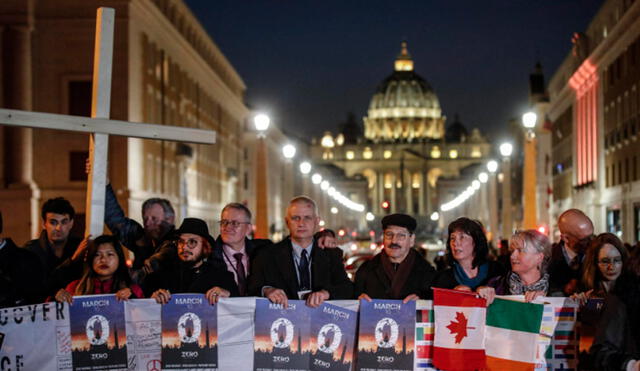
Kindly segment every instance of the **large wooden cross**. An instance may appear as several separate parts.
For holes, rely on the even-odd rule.
[[[90,133],[90,144],[89,159],[91,166],[87,187],[86,216],[86,226],[85,235],[99,236],[104,228],[105,191],[108,148],[108,139],[111,135],[206,144],[215,144],[216,135],[215,131],[207,130],[109,120],[111,89],[115,9],[100,7],[97,12],[96,36],[95,43],[91,118],[84,117],[4,109],[0,109],[0,124],[36,128],[42,128],[83,132]]]

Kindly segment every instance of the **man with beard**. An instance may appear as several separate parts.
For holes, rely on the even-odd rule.
[[[139,283],[144,274],[159,269],[161,265],[175,259],[175,249],[168,249],[164,254],[159,254],[161,245],[173,236],[175,229],[175,212],[169,200],[158,198],[149,198],[142,204],[142,215],[144,226],[125,216],[123,211],[119,204],[110,183],[106,188],[105,211],[105,223],[111,232],[116,235],[123,245],[136,255],[132,267],[134,271],[132,278]]]
[[[206,258],[209,254],[215,241],[210,235],[206,222],[200,219],[192,218],[185,218],[181,226],[175,233],[177,237],[177,251],[179,260],[177,264],[153,272],[146,277],[144,284],[145,294],[149,295],[161,304],[166,304],[170,299],[172,293],[203,293],[212,305],[221,297],[238,296],[237,288],[231,273],[213,265]]]
[[[355,294],[358,298],[370,301],[374,299],[390,299],[407,301],[429,298],[431,283],[435,275],[435,269],[413,248],[415,241],[415,231],[417,224],[414,218],[405,214],[390,214],[381,219],[384,239],[384,246],[383,251],[370,260],[364,263],[357,271],[355,277]]]
[[[548,269],[550,277],[549,284],[549,290],[550,296],[569,296],[576,292],[578,288],[578,283],[581,278],[584,255],[588,246],[593,238],[594,229],[593,224],[589,217],[581,211],[577,209],[569,209],[562,213],[558,219],[558,225],[561,235],[561,240],[559,244],[554,244]]]
[[[82,275],[84,254],[89,238],[83,239],[71,235],[71,231],[74,224],[75,211],[70,202],[62,197],[46,200],[41,209],[43,228],[38,239],[31,240],[25,244],[24,248],[32,252],[38,257],[43,268],[44,286],[47,295],[54,295],[57,291]]]
[[[318,247],[314,235],[320,219],[315,201],[305,196],[298,196],[291,200],[287,209],[285,220],[290,233],[290,237],[261,251],[252,267],[249,283],[249,295],[264,296],[274,303],[283,304],[286,308],[289,299],[304,299],[309,307],[317,307],[327,300],[351,299],[353,292],[352,282],[347,277],[342,260],[342,249],[322,249]]]

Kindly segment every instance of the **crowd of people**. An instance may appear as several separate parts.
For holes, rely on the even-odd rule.
[[[161,304],[169,303],[172,293],[202,293],[213,306],[220,298],[239,296],[258,296],[286,306],[289,300],[305,300],[310,307],[317,307],[327,300],[352,299],[393,299],[407,301],[432,298],[432,287],[474,292],[491,304],[496,295],[522,295],[527,302],[546,296],[566,296],[586,309],[595,301],[591,317],[584,317],[585,327],[594,330],[591,350],[580,357],[580,369],[615,370],[640,370],[640,316],[633,315],[640,307],[640,252],[611,233],[596,234],[591,219],[580,210],[570,209],[561,214],[558,220],[561,240],[554,244],[543,234],[535,230],[516,231],[494,254],[481,223],[463,216],[449,223],[445,255],[436,270],[415,248],[417,223],[411,215],[393,214],[382,217],[383,250],[360,267],[351,282],[345,271],[342,253],[331,230],[317,231],[320,218],[316,203],[306,196],[297,196],[288,203],[285,220],[290,235],[279,242],[251,238],[252,212],[242,203],[230,203],[223,208],[219,219],[220,235],[214,239],[204,219],[185,218],[176,229],[174,209],[168,200],[153,197],[142,204],[143,225],[126,216],[108,185],[105,209],[105,224],[112,234],[80,239],[71,235],[75,214],[72,204],[62,198],[50,199],[43,204],[41,212],[43,229],[39,237],[20,247],[2,233],[2,216],[0,212],[0,308],[31,304],[51,300],[72,303],[75,295],[114,294],[120,300],[149,297]],[[134,253],[134,261],[128,266],[123,247]]]

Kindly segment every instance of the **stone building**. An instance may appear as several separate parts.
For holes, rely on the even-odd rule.
[[[213,227],[223,204],[242,199],[240,174],[244,174],[243,147],[244,125],[250,113],[244,102],[246,85],[182,0],[5,0],[0,4],[0,106],[5,108],[88,116],[90,112],[96,9],[100,6],[112,7],[116,10],[111,115],[113,119],[207,129],[217,131],[217,144],[210,146],[116,137],[110,137],[108,174],[123,207],[133,217],[139,219],[141,203],[148,197],[166,197],[175,205],[179,220],[186,215],[206,219]],[[6,233],[20,243],[35,236],[40,228],[39,207],[46,199],[58,196],[68,198],[79,213],[76,223],[82,228],[86,189],[85,163],[89,140],[87,135],[50,130],[14,128],[0,126],[0,141],[3,149],[0,159],[0,209],[4,211]]]
[[[580,208],[593,218],[597,232],[609,231],[632,243],[640,241],[640,152],[638,148],[638,137],[640,130],[640,3],[628,0],[607,0],[602,6],[585,31],[575,33],[572,38],[573,48],[551,79],[548,88],[550,99],[548,114],[553,124],[551,156],[553,163],[553,213],[555,217],[564,210],[571,207]]]
[[[467,130],[457,118],[445,129],[446,118],[442,113],[439,99],[428,81],[415,72],[413,60],[410,55],[406,43],[402,43],[401,51],[394,63],[394,71],[378,85],[371,99],[367,115],[363,119],[363,128],[352,116],[342,127],[341,132],[334,135],[326,133],[324,137],[313,142],[311,150],[312,157],[317,161],[340,168],[348,178],[366,180],[366,197],[364,201],[377,219],[388,213],[403,212],[417,216],[421,225],[427,224],[432,213],[439,210],[439,206],[461,191],[460,186],[455,180],[459,178],[464,170],[485,161],[490,153],[490,145],[477,129]],[[453,217],[463,210],[451,210],[448,217]]]

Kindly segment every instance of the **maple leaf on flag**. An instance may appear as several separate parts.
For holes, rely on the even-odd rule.
[[[463,312],[456,312],[456,316],[455,320],[450,321],[450,325],[446,326],[449,330],[451,334],[456,334],[455,339],[455,343],[458,344],[462,341],[463,338],[467,336],[467,323],[468,321]]]

